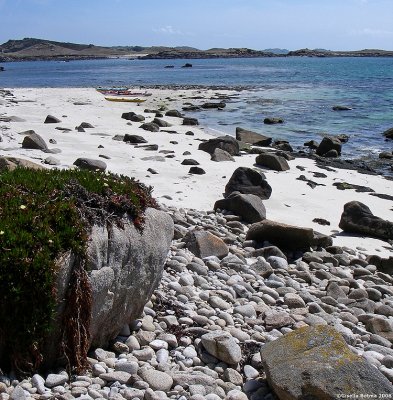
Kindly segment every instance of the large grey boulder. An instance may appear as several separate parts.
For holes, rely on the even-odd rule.
[[[46,143],[44,139],[39,135],[35,133],[31,133],[30,135],[25,136],[23,141],[22,144],[22,148],[29,149],[47,150],[48,148]]]
[[[244,129],[240,127],[236,127],[236,138],[237,140],[257,146],[268,147],[272,142],[272,138],[263,135],[249,130]]]
[[[11,171],[19,167],[23,168],[38,169],[45,169],[45,167],[41,165],[28,160],[12,157],[2,157],[4,156],[0,157],[0,171],[7,170],[7,171]]]
[[[212,355],[218,359],[230,365],[234,365],[239,363],[242,357],[241,348],[236,342],[234,338],[227,332],[218,331],[214,331],[209,333],[204,334],[201,338],[201,343],[208,353]]]
[[[210,139],[204,142],[199,145],[198,149],[206,152],[212,155],[217,148],[224,150],[231,155],[239,155],[239,144],[237,140],[231,136],[228,135]]]
[[[93,171],[105,171],[105,170],[107,166],[105,162],[104,161],[86,158],[78,158],[73,164],[77,166],[81,169]]]
[[[321,156],[325,156],[331,151],[336,151],[338,155],[341,155],[342,142],[337,138],[335,137],[328,137],[328,136],[323,138],[320,144],[316,150],[317,155]]]
[[[166,213],[149,207],[145,213],[145,220],[143,231],[136,229],[131,219],[124,217],[120,225],[104,226],[93,225],[88,244],[86,269],[92,292],[92,303],[90,323],[90,345],[96,347],[104,347],[119,334],[123,326],[140,317],[144,307],[157,287],[162,277],[164,265],[174,233],[174,225],[170,216]],[[74,256],[68,253],[58,262],[57,296],[59,300],[57,312],[56,327],[47,341],[47,348],[45,356],[46,364],[51,365],[56,359],[58,355],[57,351],[63,329],[62,320],[62,315],[65,305],[63,301],[76,260]]]
[[[330,326],[319,325],[314,327],[306,327],[298,329],[278,339],[263,346],[261,350],[262,364],[270,386],[280,400],[303,400],[310,399],[333,400],[339,398],[349,398],[354,394],[369,395],[384,394],[390,397],[393,393],[393,386],[383,374],[362,358],[351,352],[340,333]]]
[[[259,154],[256,158],[256,164],[276,171],[286,171],[290,169],[286,159],[284,157],[269,153],[261,153],[263,154]]]
[[[393,128],[391,128],[387,130],[382,134],[388,139],[393,139]]]
[[[385,240],[389,240],[393,239],[393,222],[385,220],[379,217],[373,215],[371,211],[365,204],[355,201],[344,204],[344,210],[342,214],[339,226],[343,231],[350,233],[355,233],[378,238]]]
[[[271,195],[272,191],[271,187],[268,183],[264,174],[254,169],[249,168],[245,167],[240,167],[235,170],[227,184],[225,188],[225,197],[229,196],[231,193],[236,191],[245,194],[251,194],[255,195],[259,197],[263,200],[269,199]]]
[[[260,197],[252,194],[242,194],[238,192],[232,192],[227,198],[216,201],[214,206],[214,210],[220,209],[222,210],[224,209],[232,212],[236,215],[242,217],[243,220],[250,223],[255,223],[264,220],[266,217],[266,210]]]

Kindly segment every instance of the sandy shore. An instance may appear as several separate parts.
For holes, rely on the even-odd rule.
[[[164,117],[172,126],[154,134],[140,128],[141,123],[130,122],[120,118],[123,112],[133,111],[146,117],[146,122],[152,121],[155,114],[143,113],[144,109],[156,109],[162,106],[179,110],[187,102],[199,104],[215,96],[219,92],[211,90],[150,90],[153,94],[147,101],[139,106],[133,103],[114,103],[106,101],[103,96],[93,89],[77,88],[73,89],[11,89],[17,102],[0,100],[0,116],[18,116],[14,122],[0,122],[0,156],[15,156],[42,163],[49,155],[59,159],[59,168],[69,168],[78,157],[87,157],[105,161],[109,171],[136,177],[146,184],[154,187],[154,196],[163,204],[202,210],[212,210],[215,201],[221,198],[226,184],[234,170],[240,166],[253,167],[256,155],[244,155],[236,158],[236,162],[214,162],[210,160],[210,155],[197,149],[201,139],[211,138],[202,127],[181,126],[182,118]],[[353,200],[364,202],[374,214],[388,220],[393,221],[393,209],[391,201],[350,190],[340,191],[332,184],[342,182],[370,187],[377,193],[393,195],[393,182],[378,176],[360,174],[355,171],[343,170],[328,171],[321,169],[310,159],[298,159],[289,162],[290,170],[285,172],[263,170],[273,190],[271,199],[264,201],[269,219],[290,224],[309,227],[326,234],[337,234],[333,244],[350,247],[366,254],[377,254],[384,257],[393,256],[393,249],[388,243],[375,239],[343,235],[338,226],[344,204]],[[50,148],[57,148],[62,151],[57,154],[46,154],[39,150],[22,149],[21,144],[24,136],[19,133],[31,129],[43,137]],[[158,144],[158,151],[149,151],[112,139],[116,135],[123,135],[127,133],[143,136],[151,144]],[[188,175],[190,166],[180,164],[186,158],[196,159],[205,171],[205,175]],[[301,175],[323,185],[313,189],[304,182],[296,179]],[[43,124],[48,113],[62,120],[57,124]],[[95,127],[80,133],[74,129],[84,121]],[[322,226],[312,221],[316,218],[322,218],[330,222],[330,226]],[[320,178],[314,176],[315,171],[324,173],[328,177]],[[61,127],[72,129],[68,133],[54,128]],[[156,170],[158,174],[148,173],[149,168]],[[159,160],[144,158],[161,156]],[[203,96],[206,100],[189,98]],[[191,130],[195,136],[184,135]],[[168,129],[177,133],[161,132]],[[172,153],[174,158],[164,158]],[[225,95],[231,92],[219,91]],[[56,142],[50,145],[50,138]],[[183,155],[184,151],[192,154]],[[168,154],[164,151],[174,151]]]

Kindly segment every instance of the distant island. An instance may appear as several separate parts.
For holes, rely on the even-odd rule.
[[[321,49],[302,49],[294,51],[283,49],[274,49],[256,50],[245,48],[213,48],[206,51],[191,47],[172,47],[154,46],[150,47],[136,46],[116,46],[110,47],[96,46],[92,44],[80,44],[60,42],[33,38],[25,38],[21,40],[10,40],[0,46],[0,62],[46,60],[66,60],[114,58],[151,59],[194,59],[217,58],[246,58],[269,57],[393,57],[393,51],[379,50],[375,49],[354,51],[333,51]]]

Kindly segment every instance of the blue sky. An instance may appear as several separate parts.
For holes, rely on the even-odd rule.
[[[140,45],[144,46],[157,45],[177,46],[184,45],[206,49],[214,47],[246,47],[256,49],[262,49],[275,47],[291,49],[310,48],[323,48],[341,50],[372,48],[393,50],[393,0],[190,0],[0,0],[0,43],[13,39],[33,37],[80,43],[91,43],[99,45]]]

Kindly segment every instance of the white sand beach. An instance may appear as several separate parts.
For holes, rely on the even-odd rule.
[[[59,160],[58,168],[70,168],[78,157],[86,157],[106,161],[108,171],[133,176],[146,184],[154,187],[153,195],[163,204],[208,211],[213,209],[215,201],[221,198],[226,184],[236,168],[240,166],[253,167],[256,155],[244,154],[236,158],[236,162],[215,162],[210,160],[210,154],[197,149],[202,140],[211,138],[201,126],[181,126],[182,118],[164,117],[172,126],[155,133],[146,131],[140,128],[141,123],[131,122],[121,118],[122,113],[132,111],[144,116],[147,122],[154,120],[154,113],[144,113],[144,109],[156,109],[162,106],[179,110],[190,97],[203,96],[205,100],[192,100],[193,103],[208,101],[219,92],[211,90],[172,90],[156,89],[148,90],[154,94],[140,105],[133,103],[109,102],[93,88],[41,89],[11,89],[14,102],[4,101],[0,104],[0,116],[17,117],[13,122],[0,122],[0,156],[19,157],[40,163],[51,155]],[[393,209],[391,201],[350,190],[339,190],[332,184],[342,182],[370,187],[380,194],[393,194],[393,182],[382,177],[360,174],[355,171],[338,169],[333,172],[321,169],[310,159],[298,158],[289,162],[290,170],[285,172],[276,172],[266,169],[262,169],[273,190],[271,199],[264,201],[269,219],[289,224],[307,227],[326,234],[339,234],[334,239],[334,245],[350,247],[366,254],[377,254],[383,257],[393,256],[392,246],[386,242],[371,238],[342,235],[338,226],[344,204],[350,201],[357,200],[367,205],[375,215],[393,222]],[[47,154],[39,150],[22,149],[21,145],[24,136],[19,133],[32,129],[43,138],[50,148],[57,148],[62,151],[57,154]],[[133,134],[142,136],[151,144],[158,144],[158,151],[152,151],[112,139],[116,135]],[[203,175],[192,175],[188,173],[190,166],[180,164],[186,158],[196,159],[207,173]],[[295,179],[302,175],[322,185],[312,188],[303,181]],[[62,120],[56,124],[43,124],[48,113]],[[80,133],[74,129],[84,121],[95,126]],[[330,226],[322,226],[312,221],[316,218],[322,218],[330,222]],[[322,172],[328,176],[323,178],[314,177],[314,172]],[[68,132],[55,129],[56,127],[69,128]],[[159,173],[153,174],[147,171],[150,167]],[[144,159],[160,155],[159,159]],[[191,130],[195,136],[185,135]],[[163,130],[175,131],[176,133],[163,132]],[[298,170],[298,166],[304,167],[304,171]],[[173,154],[173,159],[164,157]],[[228,94],[232,92],[219,91]],[[260,131],[263,135],[263,126]]]

